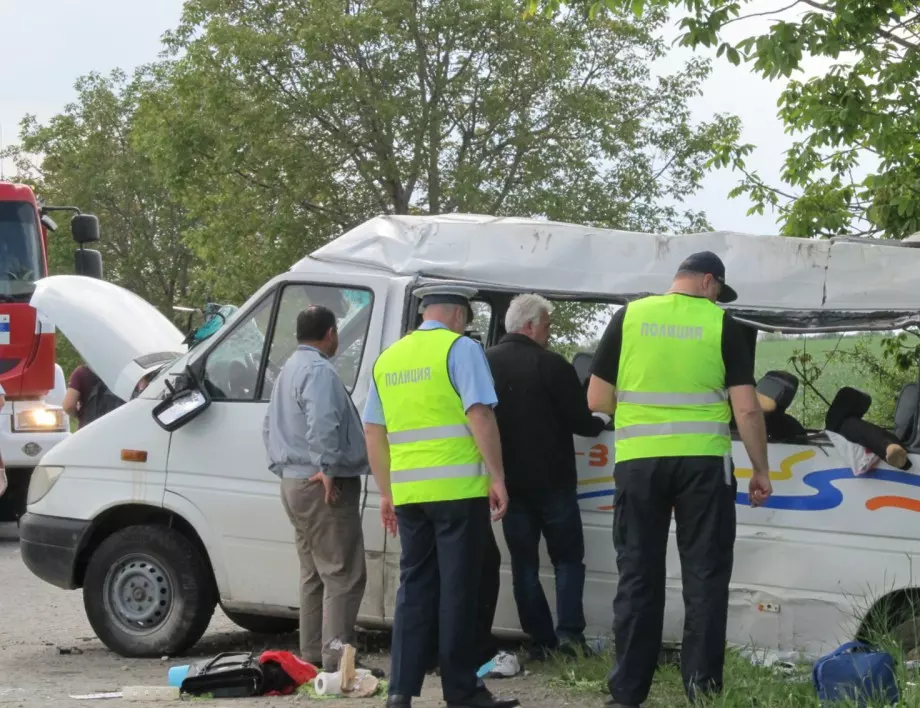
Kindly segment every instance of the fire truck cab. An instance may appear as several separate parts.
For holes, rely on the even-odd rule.
[[[29,302],[38,280],[48,275],[48,233],[58,229],[50,214],[55,211],[72,212],[71,227],[73,239],[78,245],[74,269],[77,274],[102,278],[101,256],[98,251],[85,249],[84,245],[99,240],[98,219],[73,207],[56,207],[40,204],[29,186],[0,181],[0,384],[5,392],[6,401],[0,412],[0,455],[6,468],[9,486],[0,499],[0,521],[16,520],[25,510],[26,495],[31,473],[41,456],[70,433],[69,419],[61,407],[66,385],[65,373],[55,361],[55,330],[51,324],[42,320]]]

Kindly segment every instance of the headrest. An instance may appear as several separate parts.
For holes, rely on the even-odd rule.
[[[871,396],[857,389],[846,386],[838,391],[829,407],[825,417],[825,428],[838,433],[844,420],[851,418],[862,419],[869,409],[872,402]]]
[[[916,418],[918,402],[920,395],[920,385],[916,383],[911,383],[904,386],[899,393],[896,403],[894,415],[894,433],[901,442],[909,442],[913,435],[916,425]]]
[[[590,373],[590,367],[593,360],[593,353],[587,352],[577,352],[572,359],[572,364],[575,369],[579,379],[582,384],[586,382]]]
[[[799,382],[796,376],[785,371],[768,371],[760,380],[756,387],[757,397],[762,409],[768,414],[776,412],[785,412],[794,399],[798,389]]]

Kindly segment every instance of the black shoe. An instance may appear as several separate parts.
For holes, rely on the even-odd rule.
[[[465,701],[456,702],[448,701],[446,704],[448,708],[514,708],[520,705],[518,699],[508,699],[496,697],[486,690],[481,690]]]
[[[387,708],[411,708],[411,697],[393,694],[388,696],[385,706]]]

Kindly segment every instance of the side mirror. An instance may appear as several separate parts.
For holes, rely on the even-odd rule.
[[[41,222],[49,232],[54,232],[57,230],[57,224],[48,215],[44,214],[41,217]]]
[[[204,391],[196,387],[171,394],[154,408],[152,414],[155,420],[162,428],[168,432],[174,431],[191,421],[205,410],[211,403],[210,399]]]
[[[100,239],[98,218],[94,215],[88,214],[78,214],[71,219],[71,229],[73,240],[77,243],[81,245],[98,241]]]
[[[84,276],[102,280],[103,276],[103,272],[102,257],[100,251],[89,249],[80,249],[75,252],[75,274]]]

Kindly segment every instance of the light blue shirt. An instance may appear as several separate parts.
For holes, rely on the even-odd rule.
[[[332,477],[352,477],[367,474],[369,469],[361,419],[334,367],[325,356],[313,347],[300,345],[284,365],[275,383],[263,424],[263,440],[269,459],[269,469],[280,478],[310,478],[319,470]]]
[[[469,337],[461,336],[451,349],[448,358],[448,368],[449,378],[459,394],[465,411],[478,404],[494,407],[498,401],[491,372],[483,348],[475,341]],[[372,379],[364,411],[364,422],[384,426],[385,422],[382,406],[376,386]],[[419,330],[448,329],[444,324],[431,320],[423,323]]]

